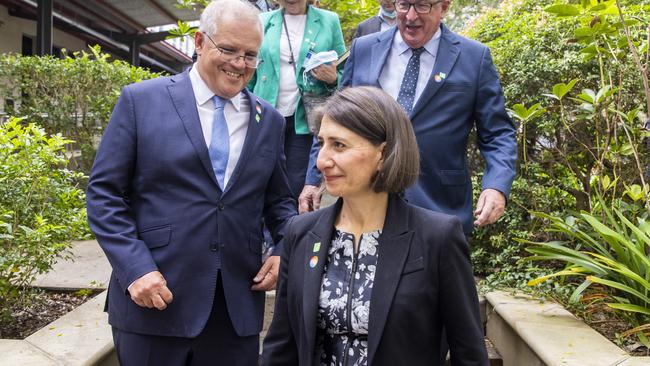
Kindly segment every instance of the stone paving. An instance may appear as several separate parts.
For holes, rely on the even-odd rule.
[[[56,262],[51,271],[37,277],[31,286],[42,288],[59,290],[94,289],[106,289],[108,284],[111,272],[111,267],[99,245],[95,240],[73,242],[71,250],[72,254],[72,259],[68,260],[60,259]]]

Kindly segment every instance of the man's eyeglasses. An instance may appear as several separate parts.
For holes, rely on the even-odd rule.
[[[202,32],[212,43],[217,51],[219,52],[223,60],[227,62],[234,63],[242,58],[246,67],[255,69],[259,66],[260,62],[257,56],[249,55],[240,55],[235,51],[217,46],[217,45],[211,38],[207,33]]]
[[[421,14],[427,14],[431,12],[432,7],[443,1],[439,0],[432,3],[411,3],[404,0],[394,1],[395,8],[397,12],[402,13],[409,13],[411,6],[415,9],[416,13]]]

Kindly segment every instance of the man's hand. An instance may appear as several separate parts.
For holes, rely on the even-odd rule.
[[[474,224],[478,226],[482,226],[496,222],[501,216],[504,213],[506,200],[504,195],[500,191],[493,189],[486,189],[480,194],[474,214],[477,219],[475,220]]]
[[[136,280],[130,285],[128,290],[133,301],[139,306],[149,308],[155,308],[159,310],[164,310],[173,299],[173,295],[166,285],[166,281],[159,271],[154,271],[146,274]]]
[[[332,85],[336,84],[337,80],[337,70],[335,65],[331,64],[323,64],[311,70],[311,74],[317,79],[326,83]]]
[[[256,284],[251,287],[252,290],[257,291],[266,291],[275,289],[276,284],[278,277],[280,262],[280,256],[270,256],[263,264],[260,270],[257,274],[253,280]]]
[[[310,185],[304,185],[303,189],[299,197],[299,214],[316,210],[320,209],[321,195],[320,189],[318,186]]]

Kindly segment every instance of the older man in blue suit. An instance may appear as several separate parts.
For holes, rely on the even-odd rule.
[[[474,225],[485,225],[495,222],[502,215],[515,173],[516,150],[516,134],[515,129],[505,110],[499,79],[487,47],[479,43],[459,36],[441,24],[441,19],[448,9],[450,0],[397,0],[395,4],[397,15],[397,28],[381,33],[377,33],[356,39],[352,46],[341,83],[343,87],[347,86],[370,85],[380,87],[396,99],[410,116],[421,153],[421,171],[417,184],[406,190],[405,195],[409,202],[425,208],[459,216],[468,235],[472,232]],[[487,163],[482,182],[483,189],[475,208],[472,212],[472,188],[466,160],[468,136],[475,125],[478,146]],[[320,197],[317,186],[321,180],[314,164],[310,164],[305,187],[300,197],[300,212],[319,207]],[[315,147],[312,151],[314,158],[317,152]]]
[[[210,4],[203,13],[195,41],[198,59],[190,71],[175,76],[159,78],[124,87],[101,143],[88,185],[87,203],[89,223],[112,266],[107,309],[119,360],[122,365],[256,365],[259,345],[258,335],[262,327],[265,292],[275,286],[279,262],[277,255],[262,262],[262,216],[278,242],[287,219],[296,214],[286,174],[283,146],[284,118],[268,104],[245,89],[258,64],[257,53],[262,40],[262,31],[256,10],[251,4],[237,0],[219,0]]]

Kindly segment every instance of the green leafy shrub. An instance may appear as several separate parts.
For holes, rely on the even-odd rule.
[[[0,55],[0,99],[14,101],[4,106],[9,115],[23,117],[41,126],[50,134],[62,133],[65,138],[72,140],[65,148],[70,159],[71,167],[88,173],[94,159],[96,145],[109,119],[122,87],[128,84],[159,76],[144,69],[132,66],[122,60],[110,61],[110,56],[101,52],[99,46],[89,48],[89,52],[77,52],[62,59],[50,56],[40,57],[25,57],[20,55],[6,54]]]
[[[615,1],[580,0],[571,16],[558,16],[553,12],[555,0],[505,0],[498,9],[489,10],[468,26],[467,34],[489,45],[501,77],[504,92],[514,120],[518,124],[519,170],[505,216],[497,224],[477,230],[473,243],[474,263],[492,284],[522,287],[527,281],[552,268],[538,268],[518,260],[527,255],[520,244],[513,241],[515,237],[540,241],[549,240],[542,218],[526,216],[526,211],[542,211],[548,214],[561,216],[579,210],[591,211],[593,203],[592,184],[595,176],[612,175],[620,188],[609,192],[608,201],[620,195],[621,190],[635,185],[644,186],[643,169],[649,164],[648,151],[642,148],[643,123],[648,113],[642,113],[645,97],[638,67],[630,55],[623,28],[615,8]],[[643,25],[648,23],[650,6],[627,0],[626,16],[631,38],[642,58],[647,54],[647,31]],[[478,165],[475,158],[472,165],[476,170]]]
[[[65,154],[65,145],[71,142],[59,134],[48,136],[43,129],[34,124],[23,124],[18,118],[11,118],[8,122],[0,126],[0,316],[5,314],[7,307],[21,296],[20,289],[30,283],[37,274],[43,273],[50,269],[57,257],[64,254],[72,238],[81,238],[89,234],[86,222],[85,207],[85,194],[77,185],[86,177],[81,173],[71,171],[66,168],[68,160]]]
[[[643,204],[643,197],[631,202],[626,202],[622,199],[615,200],[611,205],[603,199],[601,195],[597,195],[598,202],[591,213],[583,211],[576,215],[568,215],[560,216],[537,212],[535,216],[545,219],[547,223],[546,231],[556,239],[545,243],[526,240],[518,240],[532,246],[527,249],[532,255],[527,261],[554,261],[566,264],[561,270],[529,281],[529,285],[536,285],[554,277],[562,277],[583,278],[581,283],[575,287],[569,299],[569,303],[577,303],[590,286],[592,291],[601,292],[599,298],[604,299],[610,308],[618,310],[636,327],[647,324],[636,332],[643,345],[650,346],[648,338],[650,325],[650,253],[650,223],[648,219],[649,214]],[[592,284],[598,284],[610,291],[605,292],[593,289]]]

